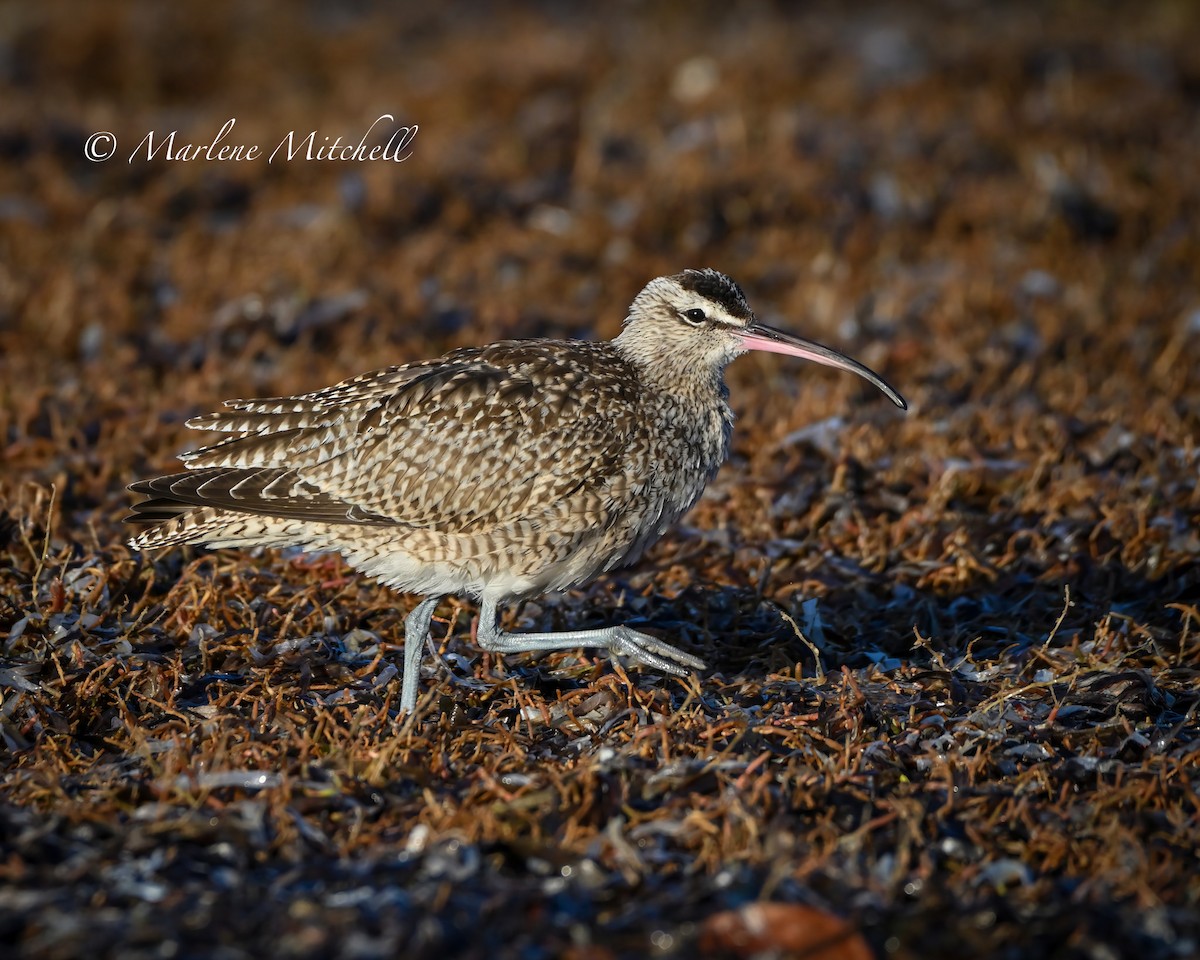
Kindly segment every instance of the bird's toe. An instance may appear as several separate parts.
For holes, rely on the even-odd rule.
[[[614,633],[614,642],[609,646],[612,652],[631,657],[647,666],[678,676],[686,676],[690,670],[702,670],[706,668],[705,662],[655,637],[624,627],[619,627]]]

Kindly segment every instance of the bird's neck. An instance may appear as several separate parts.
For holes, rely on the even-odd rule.
[[[644,335],[632,326],[627,326],[613,342],[619,353],[632,364],[642,382],[658,394],[671,397],[686,405],[710,406],[714,404],[723,404],[726,394],[721,367],[713,365],[707,358],[694,356],[687,350],[674,349],[659,338]]]

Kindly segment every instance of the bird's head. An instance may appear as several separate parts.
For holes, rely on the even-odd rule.
[[[745,352],[757,350],[799,357],[858,374],[877,386],[895,404],[905,410],[906,402],[885,380],[864,365],[828,347],[767,326],[756,319],[740,286],[726,275],[712,269],[692,270],[654,279],[636,296],[616,343],[629,355],[651,369],[686,370],[719,376],[726,364]]]

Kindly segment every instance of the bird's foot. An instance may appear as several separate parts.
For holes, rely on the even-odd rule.
[[[623,625],[611,626],[597,629],[546,633],[505,633],[482,618],[477,642],[483,650],[500,653],[542,652],[583,647],[607,649],[611,654],[628,657],[647,666],[678,676],[685,676],[691,670],[705,669],[706,665],[702,660],[656,638]]]
[[[691,670],[701,670],[706,668],[704,661],[652,636],[622,625],[607,628],[611,639],[605,645],[611,654],[625,656],[651,667],[678,676],[685,676]]]
[[[401,683],[402,689],[399,711],[406,714],[412,712],[416,707],[420,674],[421,656],[429,636],[432,617],[440,598],[436,596],[423,599],[409,614],[405,622],[404,666]]]

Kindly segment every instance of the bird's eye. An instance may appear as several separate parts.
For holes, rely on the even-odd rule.
[[[692,308],[682,312],[682,317],[691,324],[698,324],[706,320],[705,312],[699,308]]]

